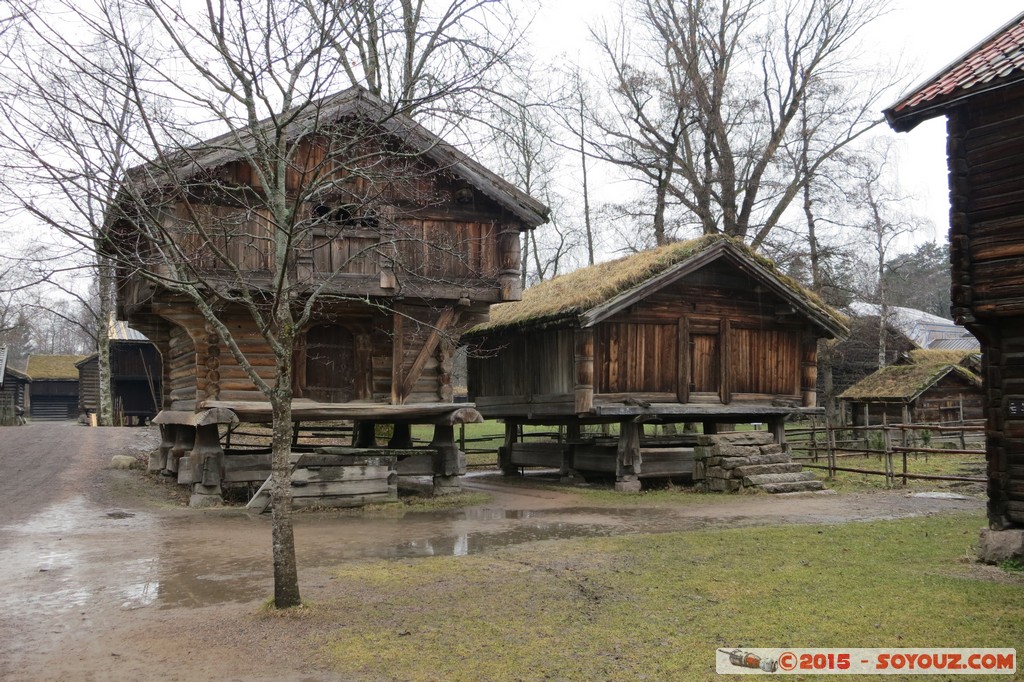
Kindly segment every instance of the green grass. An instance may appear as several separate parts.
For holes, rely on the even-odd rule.
[[[714,650],[719,647],[1014,647],[1024,640],[1024,578],[964,562],[984,521],[979,515],[958,515],[830,526],[788,526],[536,543],[482,555],[379,562],[337,568],[334,576],[346,587],[342,594],[314,606],[325,653],[338,673],[356,680],[636,680],[694,680],[714,678]]]

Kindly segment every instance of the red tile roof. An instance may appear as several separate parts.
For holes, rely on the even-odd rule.
[[[925,119],[944,113],[943,104],[982,92],[995,87],[1024,78],[1024,12],[1016,17],[944,69],[904,96],[895,104],[884,112],[891,127],[899,131],[909,130]]]

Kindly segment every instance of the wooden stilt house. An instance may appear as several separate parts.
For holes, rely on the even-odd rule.
[[[640,451],[639,432],[642,423],[699,422],[710,435],[722,424],[768,423],[781,443],[784,420],[793,415],[816,411],[816,356],[818,339],[841,336],[846,330],[841,317],[742,244],[723,236],[710,236],[578,270],[525,291],[522,302],[492,307],[491,320],[469,331],[462,340],[469,345],[469,394],[485,417],[506,419],[508,434],[503,463],[508,471],[524,465],[558,466],[566,470],[613,472],[621,484],[636,481],[636,477],[684,475],[692,472],[693,452],[688,446]],[[541,447],[519,442],[517,428],[523,424],[567,424],[570,446]],[[621,434],[616,444],[605,450],[581,438],[581,425],[618,422]]]
[[[453,424],[481,419],[472,405],[454,405],[451,379],[455,340],[461,331],[486,319],[491,304],[520,298],[520,234],[546,221],[547,208],[364,90],[354,87],[310,106],[288,126],[292,151],[285,185],[294,207],[294,262],[289,275],[302,291],[319,295],[309,323],[297,331],[294,361],[292,417],[299,422],[355,420],[355,447],[374,447],[376,424],[392,425],[399,473],[434,475],[436,491],[451,488],[465,469],[464,457],[453,444]],[[138,190],[109,231],[112,249],[120,254],[140,250],[142,267],[118,266],[119,316],[150,338],[163,355],[162,412],[155,420],[165,430],[161,455],[150,464],[192,482],[197,493],[219,495],[222,482],[261,480],[269,474],[269,457],[255,460],[225,457],[217,438],[218,422],[270,422],[270,406],[234,355],[241,352],[265,381],[273,383],[277,364],[272,350],[244,306],[231,303],[233,292],[223,296],[218,321],[228,329],[238,348],[232,349],[194,303],[160,284],[172,275],[165,263],[147,257],[156,247],[150,243],[138,244],[140,231],[135,218],[158,221],[187,266],[202,275],[209,287],[237,288],[240,273],[251,297],[273,289],[268,216],[257,200],[263,191],[248,148],[273,122],[257,123],[250,137],[237,134],[207,141],[171,168],[141,167],[132,172],[134,188],[152,188],[141,198]],[[417,423],[436,425],[431,449],[411,451],[410,426]],[[233,283],[217,284],[218,273],[234,273]],[[351,499],[373,499],[364,485]],[[191,451],[188,470],[178,466],[181,458]],[[293,305],[305,304],[301,293]]]
[[[881,368],[844,391],[839,397],[846,423],[858,426],[893,424],[960,423],[984,418],[982,379],[966,365],[970,365],[975,354],[969,351],[917,350],[910,352],[907,361]]]
[[[981,341],[986,398],[988,475],[988,516],[991,529],[1024,529],[1024,362],[1024,199],[1024,12],[933,77],[913,89],[883,113],[896,131],[909,131],[924,120],[945,115],[948,134],[947,149],[951,206],[949,231],[952,269],[951,297],[953,318]]]

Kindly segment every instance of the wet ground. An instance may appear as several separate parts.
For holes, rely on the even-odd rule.
[[[155,483],[140,472],[107,470],[111,455],[147,451],[157,443],[156,432],[143,429],[92,429],[70,424],[33,424],[0,429],[0,596],[0,679],[164,679],[327,679],[314,670],[264,674],[258,663],[279,658],[288,641],[260,646],[268,631],[248,617],[271,592],[270,520],[233,509],[195,511],[179,506],[173,485]],[[908,498],[902,491],[852,495],[746,496],[661,508],[580,506],[580,498],[569,492],[506,484],[496,477],[471,477],[465,487],[489,493],[487,504],[464,509],[411,513],[400,518],[332,512],[298,514],[296,521],[298,560],[304,597],[315,599],[318,591],[332,589],[329,567],[366,560],[468,554],[519,543],[554,539],[778,523],[834,523],[983,508],[982,499]],[[300,626],[292,631],[299,647],[303,634]]]

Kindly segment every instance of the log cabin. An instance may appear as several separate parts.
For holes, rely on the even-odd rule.
[[[1001,530],[1016,538],[1017,556],[1024,555],[1024,361],[1024,195],[1024,13],[1020,14],[932,77],[906,94],[884,112],[889,125],[898,132],[910,131],[921,122],[939,116],[946,116],[950,210],[951,310],[954,321],[966,327],[981,342],[986,414],[988,475],[988,522],[992,533],[983,536],[998,545]]]
[[[451,378],[455,341],[463,330],[486,319],[491,304],[521,297],[520,235],[548,220],[546,207],[360,87],[325,98],[287,127],[295,139],[286,184],[295,208],[293,281],[305,292],[319,296],[311,319],[296,335],[292,414],[295,421],[356,420],[356,447],[375,448],[376,424],[394,425],[390,445],[409,451],[411,423],[435,424],[434,450],[399,459],[399,473],[434,474],[435,492],[452,489],[465,469],[465,457],[453,446],[452,425],[481,418],[472,405],[453,405]],[[217,441],[217,423],[270,421],[270,406],[227,347],[224,338],[191,302],[159,283],[171,275],[166,264],[148,256],[156,247],[141,241],[136,220],[157,220],[187,264],[213,288],[238,286],[227,275],[242,275],[250,292],[265,291],[271,283],[270,225],[261,202],[260,176],[246,160],[251,139],[234,134],[207,141],[169,167],[139,167],[129,174],[134,205],[119,206],[108,232],[111,251],[118,255],[118,316],[149,337],[163,357],[161,426],[165,441],[150,466],[192,482],[196,494],[220,495],[220,481],[232,478],[232,459],[225,460]],[[277,365],[271,348],[244,307],[226,303],[218,314],[240,351],[265,381],[273,383]],[[190,450],[189,472],[177,466]],[[272,123],[256,123],[252,139]]]
[[[140,333],[131,329],[123,322],[114,322],[110,325],[109,342],[111,392],[115,424],[135,426],[147,424],[159,412],[160,398],[161,359],[156,347]],[[79,372],[79,407],[81,413],[88,416],[96,414],[99,408],[99,353],[94,353],[75,364]]]
[[[577,270],[526,290],[520,303],[493,306],[490,320],[469,331],[462,339],[469,347],[469,395],[484,416],[506,420],[507,435],[502,464],[508,473],[524,465],[556,466],[567,472],[614,472],[619,490],[635,488],[640,477],[687,475],[693,470],[692,443],[659,451],[643,449],[638,440],[641,423],[700,422],[706,435],[716,432],[720,424],[767,423],[781,444],[784,422],[789,416],[816,412],[816,360],[818,339],[839,337],[847,331],[842,317],[741,243],[721,235],[712,235]],[[520,443],[518,428],[524,424],[567,425],[570,447]],[[619,443],[605,450],[581,438],[581,425],[619,423]]]
[[[24,421],[23,417],[31,381],[28,375],[14,368],[9,362],[8,346],[4,345],[0,347],[0,426],[21,425]]]
[[[984,398],[980,376],[970,369],[976,354],[970,351],[913,350],[899,363],[882,367],[844,391],[839,397],[842,407],[843,421],[854,426],[864,426],[900,423],[904,424],[957,423],[982,419]]]
[[[28,401],[26,408],[31,419],[37,421],[61,421],[79,418],[79,384],[76,363],[84,359],[85,355],[30,355],[25,372],[31,378]]]

